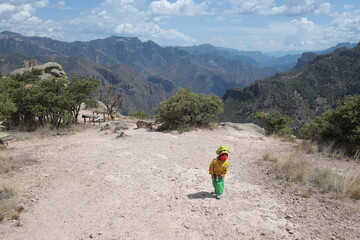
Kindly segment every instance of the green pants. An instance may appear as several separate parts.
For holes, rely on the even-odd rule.
[[[216,180],[215,175],[212,175],[212,180],[213,186],[215,190],[216,195],[222,195],[224,190],[224,177],[223,177],[217,181]]]

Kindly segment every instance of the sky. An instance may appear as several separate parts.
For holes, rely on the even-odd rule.
[[[0,0],[0,31],[11,31],[27,36],[40,36],[68,42],[102,39],[112,36],[137,37],[143,41],[151,40],[162,46],[190,46],[204,44],[246,51],[260,51],[264,52],[302,50],[322,50],[342,42],[359,43],[360,39],[360,0],[212,0],[70,0]]]

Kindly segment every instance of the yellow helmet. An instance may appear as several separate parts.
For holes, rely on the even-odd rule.
[[[230,149],[228,147],[224,146],[220,146],[216,151],[216,154],[219,155],[221,154],[219,153],[229,153]]]

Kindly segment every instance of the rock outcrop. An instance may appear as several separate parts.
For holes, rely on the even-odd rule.
[[[30,60],[28,61],[24,61],[22,67],[11,72],[9,75],[16,75],[20,74],[21,75],[27,72],[34,70],[38,70],[41,72],[40,73],[39,77],[43,80],[51,78],[67,78],[66,74],[61,65],[55,62],[49,62],[41,65],[37,65],[37,61],[35,60]]]
[[[225,100],[230,97],[243,101],[253,98],[259,95],[260,91],[260,85],[259,83],[255,83],[245,88],[241,88],[235,87],[228,89],[225,94],[222,98]]]

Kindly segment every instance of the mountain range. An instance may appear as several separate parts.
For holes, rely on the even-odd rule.
[[[261,78],[274,74],[278,71],[269,67],[258,66],[255,64],[249,64],[238,59],[232,59],[225,56],[211,54],[203,55],[193,55],[188,52],[175,47],[161,47],[152,41],[142,42],[137,38],[121,37],[112,37],[85,42],[76,41],[71,43],[58,41],[43,37],[26,37],[16,33],[8,32],[2,32],[0,35],[0,55],[19,53],[30,57],[37,58],[43,56],[82,57],[88,60],[106,67],[122,64],[133,69],[137,73],[145,78],[152,77],[160,78],[171,81],[178,87],[190,87],[194,91],[208,94],[213,93],[219,95],[224,94],[227,88],[233,86],[245,86],[255,80]]]
[[[318,55],[309,53],[303,54],[304,61],[303,66],[299,66],[299,70],[295,70],[285,73],[278,73],[270,77],[255,82],[244,88],[240,88],[236,87],[228,89],[223,98],[225,105],[225,111],[221,119],[228,121],[241,122],[252,121],[252,114],[257,111],[274,112],[278,112],[290,116],[293,120],[293,127],[300,127],[303,123],[327,110],[335,107],[337,102],[347,95],[356,95],[360,94],[360,43],[354,48],[350,49],[344,48],[339,48],[335,52],[323,55]]]
[[[193,55],[186,51],[173,47],[161,47],[152,41],[142,42],[137,38],[121,37],[112,37],[85,42],[76,41],[71,43],[59,41],[44,37],[26,37],[16,33],[4,31],[0,35],[0,72],[5,75],[22,65],[23,60],[36,59],[40,64],[49,61],[56,61],[63,65],[64,69],[68,76],[72,74],[79,74],[100,79],[103,84],[110,83],[119,85],[124,93],[124,106],[122,110],[125,114],[132,110],[142,110],[149,112],[161,102],[172,94],[179,88],[189,87],[195,92],[208,94],[212,93],[219,96],[223,95],[228,88],[235,86],[243,87],[257,79],[272,75],[278,71],[270,68],[246,64],[239,60],[209,54],[205,56]]]
[[[179,88],[190,88],[195,92],[222,96],[228,94],[228,89],[235,87],[242,88],[247,86],[257,80],[272,76],[280,71],[296,71],[314,59],[319,53],[309,53],[302,55],[288,55],[277,57],[266,55],[258,51],[240,51],[232,49],[214,47],[208,44],[189,47],[162,47],[151,41],[142,42],[138,38],[122,37],[113,36],[105,39],[100,39],[84,42],[79,41],[73,42],[63,42],[44,37],[27,37],[16,33],[4,31],[0,35],[0,70],[2,74],[7,74],[20,66],[24,60],[35,59],[40,63],[55,61],[61,64],[68,76],[79,74],[101,80],[102,84],[112,83],[119,86],[123,93],[124,99],[123,114],[136,110],[142,110],[151,113],[151,109],[155,107],[162,101],[173,94]],[[325,51],[331,51],[344,47],[353,47],[348,42]]]

